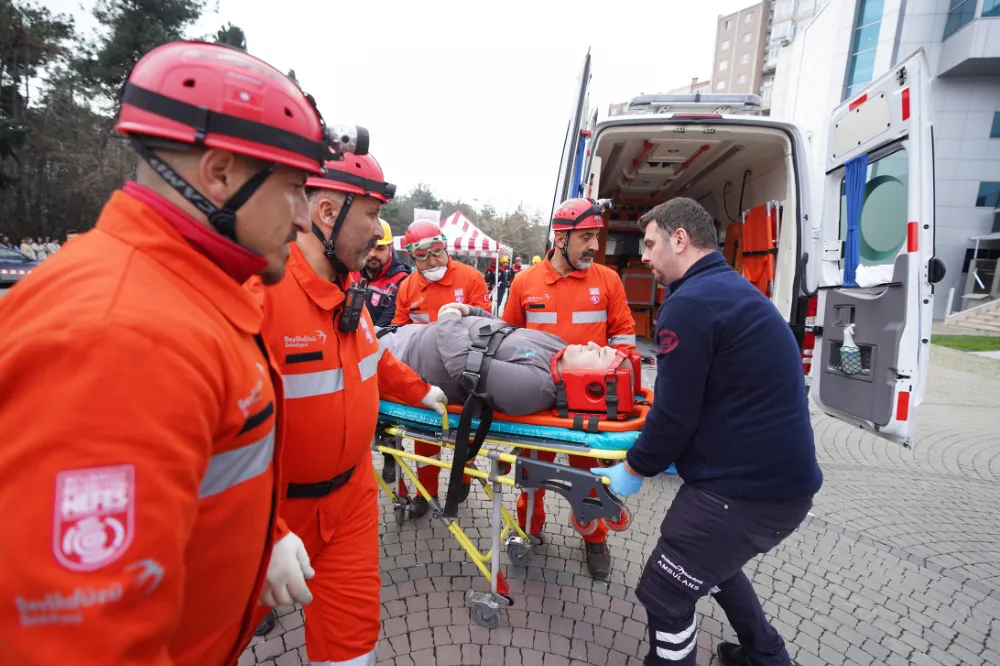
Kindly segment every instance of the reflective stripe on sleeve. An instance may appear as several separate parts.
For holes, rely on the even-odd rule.
[[[607,320],[607,310],[601,311],[581,311],[572,313],[572,324],[584,324],[606,322]]]
[[[618,335],[610,337],[608,342],[609,346],[624,345],[636,345],[636,335]]]
[[[410,316],[412,321],[415,323],[430,323],[430,314],[412,313]]]
[[[200,498],[204,499],[225,491],[242,482],[263,474],[268,469],[273,457],[275,441],[275,434],[273,428],[263,439],[243,447],[213,455],[200,485]]]

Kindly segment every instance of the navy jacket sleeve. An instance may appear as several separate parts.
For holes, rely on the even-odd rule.
[[[389,305],[383,307],[380,312],[377,319],[373,324],[377,327],[382,327],[389,326],[395,316],[396,308],[395,294],[390,301]]]
[[[722,325],[721,319],[698,299],[674,294],[661,305],[657,334],[658,354],[653,403],[640,434],[627,456],[627,462],[638,473],[644,476],[653,476],[663,472],[676,460],[691,441],[699,426],[703,397],[715,347],[716,335]]]

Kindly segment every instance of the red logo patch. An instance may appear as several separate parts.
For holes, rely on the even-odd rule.
[[[134,534],[134,508],[135,502],[134,465],[124,465],[65,471],[57,475],[54,518],[53,549],[57,561],[68,569],[76,571],[90,571],[98,569],[116,560],[128,549]]]
[[[679,338],[673,331],[667,330],[663,330],[658,333],[658,350],[660,354],[667,354],[676,348],[679,343]]]

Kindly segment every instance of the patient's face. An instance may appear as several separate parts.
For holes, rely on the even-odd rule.
[[[617,353],[613,348],[600,346],[590,341],[587,345],[568,345],[560,361],[561,370],[579,370],[606,369],[610,367],[616,359]]]

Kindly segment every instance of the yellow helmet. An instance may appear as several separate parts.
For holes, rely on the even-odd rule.
[[[508,261],[510,261],[508,257],[503,257],[500,259],[500,263],[505,264],[510,262]]]
[[[393,234],[391,229],[388,223],[384,219],[379,218],[382,227],[383,233],[383,237],[377,243],[378,247],[379,246],[391,245],[393,241]]]
[[[541,257],[537,255],[536,255],[532,257],[531,262],[532,265],[537,264],[541,262]]]

